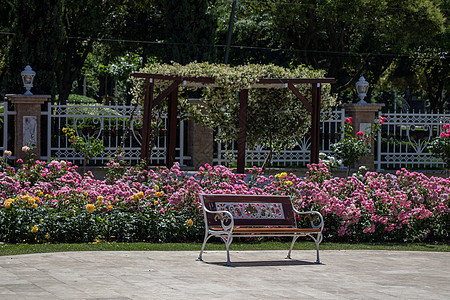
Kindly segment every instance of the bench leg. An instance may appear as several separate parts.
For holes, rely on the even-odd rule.
[[[322,236],[320,232],[315,239],[313,238],[314,241],[316,245],[316,249],[317,257],[316,264],[321,264],[319,256],[319,245],[322,240]]]
[[[293,249],[293,247],[296,241],[300,236],[294,236],[287,256],[286,258],[289,259],[291,259],[291,253]]]
[[[227,261],[226,266],[232,266],[230,258],[229,249],[229,247],[232,242],[233,237],[232,236],[231,234],[227,234],[229,235],[225,238],[226,237],[221,238],[224,240],[226,246],[227,254]]]
[[[320,243],[316,242],[316,247],[317,257],[316,264],[321,264],[319,256],[319,244]]]
[[[205,235],[205,236],[203,244],[201,250],[197,259],[197,261],[203,261],[202,256],[202,254],[204,250],[206,244],[210,237],[212,237],[212,235],[208,235],[208,233],[206,230]]]

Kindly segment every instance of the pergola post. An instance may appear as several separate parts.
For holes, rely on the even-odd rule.
[[[245,164],[246,135],[247,129],[247,118],[248,96],[248,89],[242,89],[239,94],[240,105],[239,110],[239,123],[238,144],[237,167],[237,174],[244,174]]]
[[[320,135],[320,117],[321,95],[321,83],[312,83],[312,109],[311,132],[311,146],[310,163],[318,163],[319,161]]]
[[[169,98],[168,107],[168,124],[166,140],[167,141],[166,150],[166,167],[171,168],[175,162],[176,148],[176,140],[177,118],[178,94],[178,85],[170,94]]]
[[[142,136],[141,155],[141,159],[145,161],[148,166],[149,160],[149,156],[150,134],[150,126],[152,118],[152,108],[153,96],[154,82],[152,78],[145,78],[145,95],[144,106],[143,119]]]

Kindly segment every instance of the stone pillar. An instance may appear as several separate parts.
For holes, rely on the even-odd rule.
[[[52,97],[49,95],[35,95],[13,94],[7,94],[5,98],[7,100],[14,104],[14,108],[16,113],[14,126],[15,130],[15,139],[13,155],[18,159],[19,158],[24,159],[27,155],[21,150],[23,146],[34,146],[34,153],[38,160],[40,156],[41,142],[40,138],[41,136],[41,106]]]
[[[343,106],[347,115],[353,118],[353,135],[356,135],[356,132],[360,131],[365,132],[365,129],[370,127],[374,124],[374,120],[378,117],[378,113],[384,105],[380,103],[373,103],[361,104],[354,103],[350,104],[344,104]],[[374,170],[374,146],[372,143],[372,150],[370,154],[360,159],[359,164],[355,167],[357,168],[362,165],[367,166],[370,170]]]
[[[199,167],[203,166],[207,163],[212,165],[213,161],[213,131],[212,129],[196,123],[191,121],[189,136],[190,142],[189,142],[191,157],[192,155],[192,162],[194,169],[198,169]]]
[[[193,121],[189,121],[188,142],[188,151],[191,155],[192,159],[192,168],[197,169],[202,166],[203,166],[207,163],[212,165],[213,161],[213,146],[214,144],[213,129],[204,126]],[[202,103],[202,99],[189,99],[189,102],[193,105],[201,107]],[[203,108],[201,108],[202,113],[207,113],[207,111]]]

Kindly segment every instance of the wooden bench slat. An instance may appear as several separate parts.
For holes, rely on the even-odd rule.
[[[233,233],[304,233],[311,232],[315,233],[321,231],[320,228],[279,228],[249,227],[243,227],[241,228],[235,228],[233,229]],[[210,229],[214,230],[219,231],[223,230],[222,227],[210,227]]]

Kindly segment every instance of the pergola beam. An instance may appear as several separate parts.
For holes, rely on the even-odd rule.
[[[312,115],[311,126],[311,150],[310,163],[318,163],[319,159],[321,88],[322,84],[335,82],[335,78],[262,78],[247,88],[241,89],[239,95],[240,102],[239,119],[238,148],[237,173],[244,173],[247,123],[248,94],[249,88],[289,88]],[[146,78],[146,88],[144,108],[144,122],[143,139],[141,151],[141,157],[149,160],[149,130],[151,122],[151,112],[153,107],[157,105],[164,99],[169,97],[169,105],[168,109],[169,115],[169,127],[166,139],[167,143],[166,162],[166,167],[171,167],[175,159],[176,129],[176,125],[178,98],[178,89],[179,85],[194,87],[218,87],[213,78],[209,77],[188,77],[146,73],[132,73],[131,77]],[[153,101],[153,87],[155,79],[175,81]],[[311,84],[312,90],[312,103],[309,103],[305,97],[301,94],[295,86],[295,84]]]

